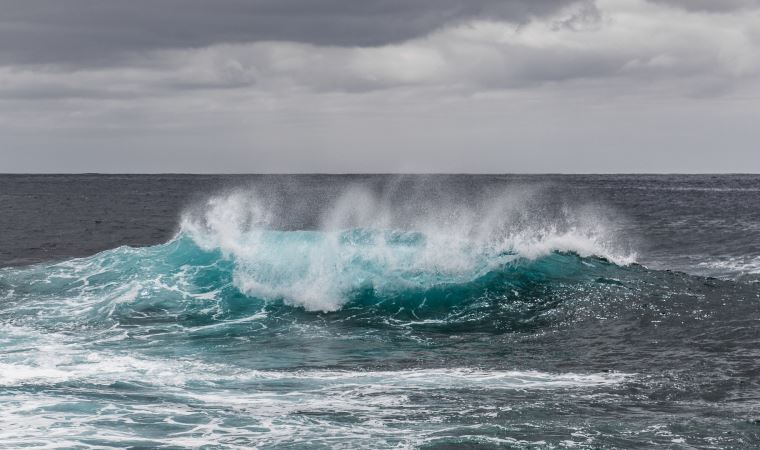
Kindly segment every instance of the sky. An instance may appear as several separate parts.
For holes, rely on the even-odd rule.
[[[0,172],[367,173],[525,173],[760,172],[760,0],[70,0],[0,0]]]

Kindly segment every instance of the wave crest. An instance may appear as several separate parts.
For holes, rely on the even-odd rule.
[[[537,259],[555,252],[571,252],[583,257],[597,256],[622,265],[633,263],[635,254],[622,250],[607,214],[603,209],[586,205],[572,205],[543,197],[540,190],[530,189],[480,195],[467,202],[450,202],[440,198],[379,195],[364,187],[355,186],[321,208],[318,224],[311,230],[286,230],[280,224],[293,222],[282,217],[288,210],[271,198],[260,196],[252,191],[238,191],[214,197],[183,215],[181,230],[205,251],[217,251],[234,264],[233,283],[245,294],[266,300],[277,300],[312,311],[334,311],[340,309],[357,292],[373,292],[375,296],[385,297],[411,291],[424,292],[440,286],[466,284],[507,266]]]

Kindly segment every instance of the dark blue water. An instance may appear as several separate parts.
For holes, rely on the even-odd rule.
[[[760,443],[760,176],[86,176],[0,176],[0,349],[0,445],[5,447],[422,448],[754,448]]]

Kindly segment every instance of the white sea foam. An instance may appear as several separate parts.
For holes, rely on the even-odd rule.
[[[155,445],[184,446],[223,445],[230,448],[249,446],[254,442],[275,446],[286,444],[294,439],[329,444],[331,436],[363,446],[377,445],[379,439],[416,445],[449,429],[446,418],[463,416],[490,419],[501,410],[509,411],[515,405],[443,403],[434,399],[444,393],[450,398],[460,392],[492,392],[487,397],[498,397],[497,392],[560,391],[570,395],[591,395],[594,389],[624,382],[634,375],[619,373],[554,373],[535,371],[458,368],[430,368],[377,371],[309,369],[305,370],[251,370],[235,365],[205,362],[188,358],[172,359],[152,357],[135,352],[104,350],[94,351],[86,344],[66,344],[66,335],[40,332],[31,328],[3,325],[0,329],[0,341],[7,350],[0,358],[0,399],[4,406],[0,412],[0,440],[7,446],[59,447],[78,446],[82,438],[150,447]],[[138,386],[141,393],[160,393],[165,401],[143,403],[121,402],[110,395],[116,383]],[[150,439],[141,433],[135,418],[161,425],[171,431]],[[349,428],[324,416],[337,417],[350,416],[356,421]],[[57,395],[61,388],[76,385],[67,395]],[[409,433],[416,426],[422,431],[411,440]],[[214,413],[199,422],[199,411]],[[494,437],[472,435],[474,439],[490,439]]]
[[[302,383],[317,389],[334,388],[344,389],[350,386],[361,385],[364,391],[370,388],[378,393],[400,389],[422,390],[448,388],[468,388],[533,390],[567,388],[586,388],[620,383],[632,375],[621,373],[600,373],[588,374],[566,373],[548,373],[536,371],[494,370],[459,368],[431,369],[414,369],[394,371],[340,371],[320,370],[284,371],[244,370],[231,366],[188,360],[175,361],[144,357],[131,354],[88,352],[83,349],[71,346],[47,345],[34,352],[27,351],[22,361],[0,362],[0,386],[39,385],[50,385],[74,381],[108,385],[118,381],[147,383],[163,387],[182,387],[192,382],[218,383],[228,381],[239,383],[254,382],[258,383],[275,382]],[[223,394],[217,397],[231,403],[247,401],[244,396]]]
[[[698,263],[697,267],[705,271],[712,276],[735,278],[748,277],[754,277],[760,274],[760,256],[742,256],[738,257],[734,257],[716,258]]]
[[[234,284],[245,294],[269,300],[279,300],[314,311],[334,311],[345,303],[350,292],[364,288],[382,292],[406,289],[427,289],[443,283],[466,283],[517,259],[536,259],[556,251],[603,257],[618,264],[630,264],[636,255],[621,249],[610,220],[602,209],[585,206],[548,207],[538,192],[526,189],[483,196],[468,205],[416,200],[410,204],[398,205],[361,187],[347,190],[330,205],[323,208],[320,228],[313,231],[275,231],[277,219],[268,206],[271,202],[250,191],[239,191],[211,198],[201,207],[184,215],[181,229],[205,250],[217,250],[235,262]]]
[[[91,343],[66,344],[66,335],[4,324],[0,328],[0,342],[7,351],[0,355],[0,442],[9,447],[67,447],[80,445],[82,438],[121,445],[156,446],[222,446],[231,448],[251,446],[254,442],[273,446],[284,445],[295,440],[330,444],[332,438],[370,448],[378,445],[378,439],[387,439],[383,447],[404,444],[413,447],[452,430],[451,418],[475,417],[489,423],[498,413],[511,411],[527,392],[548,391],[572,397],[592,395],[598,388],[625,382],[635,375],[620,373],[557,373],[528,370],[509,370],[478,368],[409,368],[397,370],[333,370],[318,368],[299,370],[251,370],[239,365],[207,362],[190,358],[161,358],[136,352],[92,348]],[[151,395],[161,393],[162,402],[121,402],[121,395],[130,392]],[[167,428],[160,436],[149,437],[140,431],[146,422]],[[466,391],[494,401],[462,403],[471,396]],[[472,439],[489,440],[498,437],[482,435],[472,428]],[[133,391],[115,387],[117,383],[134,385]],[[467,430],[468,424],[457,424],[457,435]],[[340,417],[353,418],[349,428]],[[502,403],[498,398],[511,398],[514,402]],[[505,390],[516,395],[504,397]],[[118,388],[119,396],[111,395]]]

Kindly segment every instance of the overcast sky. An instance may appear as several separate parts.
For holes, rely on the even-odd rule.
[[[0,0],[0,172],[691,172],[760,172],[760,0],[69,0]]]

